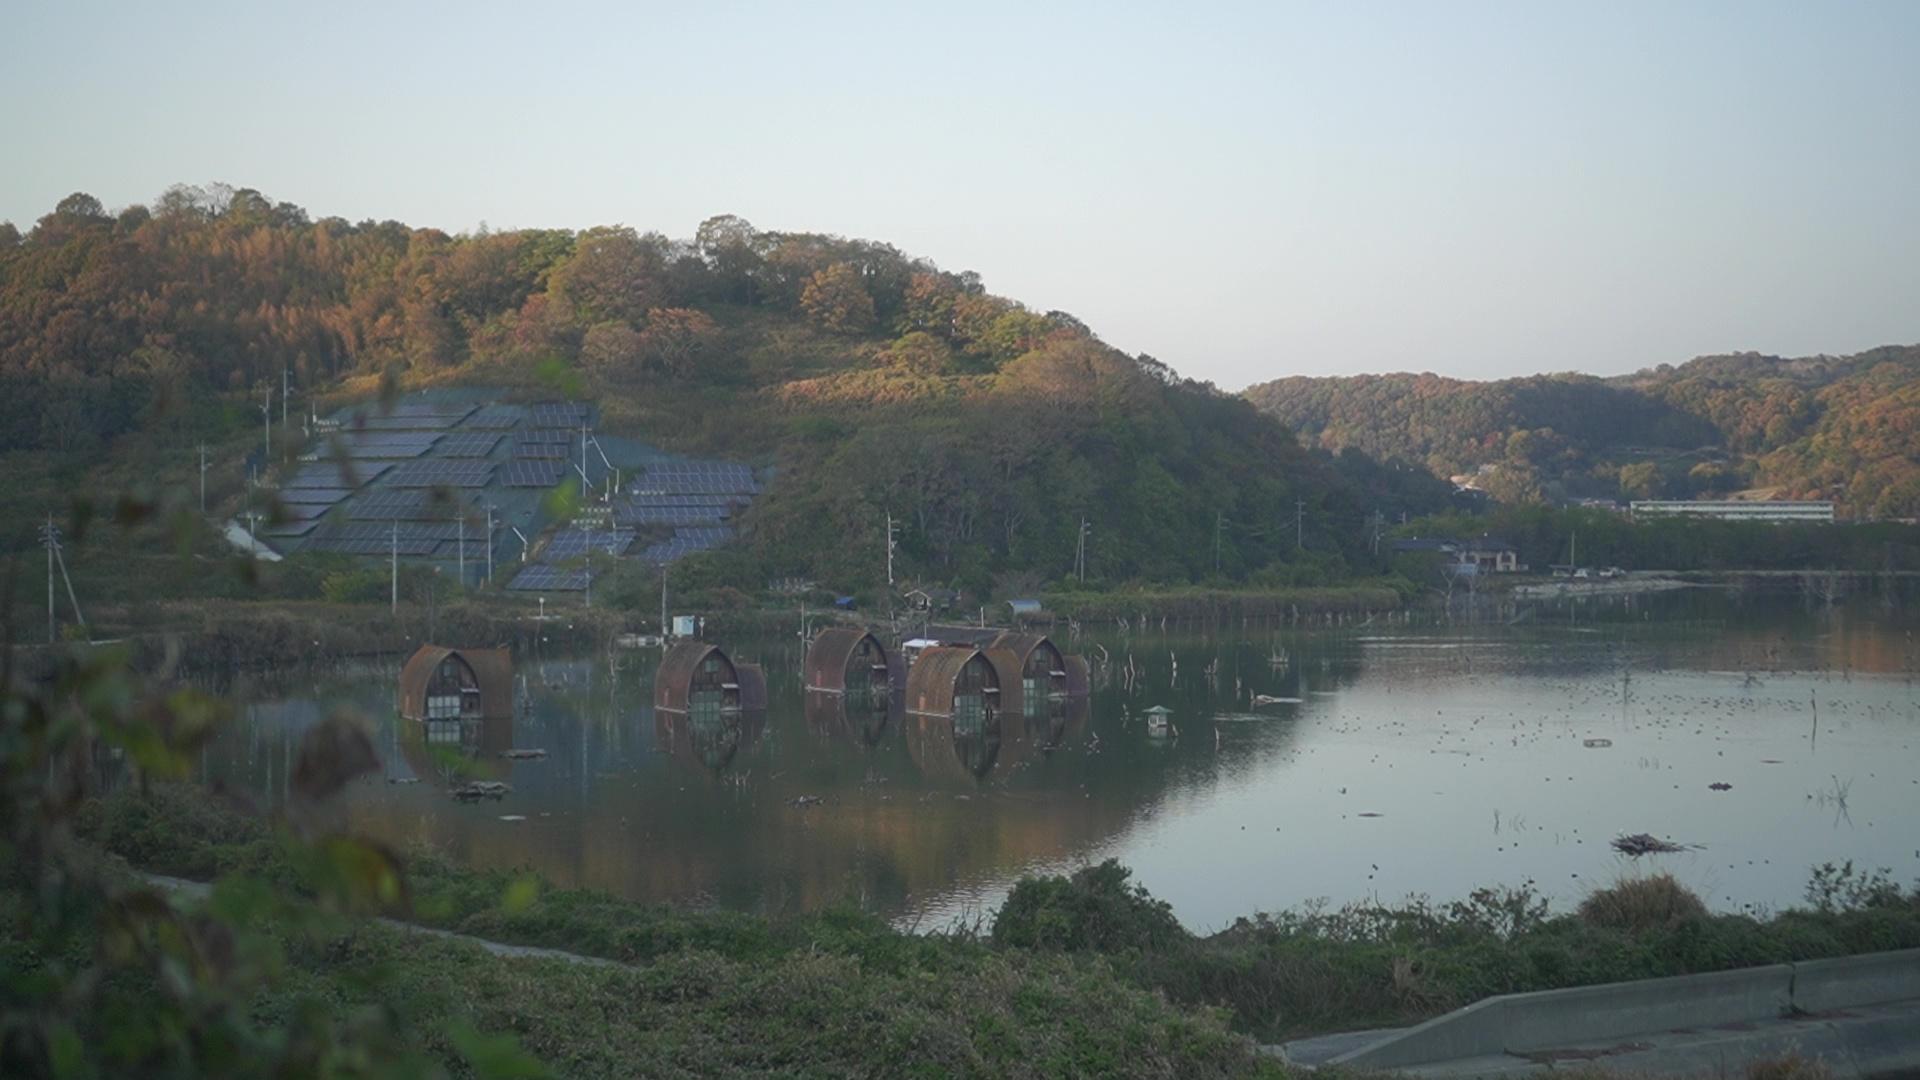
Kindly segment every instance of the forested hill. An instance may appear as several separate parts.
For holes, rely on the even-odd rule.
[[[111,212],[87,194],[69,196],[25,233],[0,225],[0,450],[69,476],[132,445],[168,461],[204,438],[244,447],[263,391],[289,373],[298,400],[372,395],[379,386],[466,383],[511,387],[526,397],[573,395],[600,403],[603,429],[682,451],[726,455],[773,467],[774,481],[743,522],[744,541],[726,554],[727,578],[743,585],[793,573],[851,592],[884,580],[883,516],[903,523],[899,554],[905,575],[973,586],[1062,578],[1072,563],[1083,515],[1092,527],[1087,576],[1112,582],[1227,579],[1310,582],[1373,569],[1366,520],[1442,508],[1447,490],[1420,471],[1380,469],[1364,458],[1303,451],[1286,429],[1239,399],[1107,346],[1079,320],[988,294],[975,275],[949,272],[879,242],[760,230],[735,217],[710,218],[686,241],[624,227],[452,234],[390,222],[316,219],[297,206],[221,186],[170,189],[153,204]]]
[[[1473,383],[1426,374],[1280,379],[1246,389],[1247,399],[1295,429],[1304,441],[1334,450],[1352,446],[1380,459],[1416,462],[1440,476],[1474,472],[1495,496],[1522,502],[1549,496],[1686,497],[1760,487],[1782,496],[1836,499],[1854,515],[1907,517],[1920,514],[1920,346],[1880,348],[1852,356],[1790,359],[1754,354],[1711,356],[1608,379],[1576,375],[1548,375]]]

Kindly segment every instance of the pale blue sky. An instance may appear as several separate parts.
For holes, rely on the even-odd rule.
[[[14,1],[0,7],[0,215],[25,227],[76,188],[115,206],[152,199],[172,182],[230,181],[330,216],[391,218],[449,229],[625,223],[684,237],[712,213],[736,212],[763,228],[822,231],[886,240],[950,269],[977,269],[994,292],[1081,316],[1110,342],[1231,388],[1284,374],[1423,369],[1475,378],[1575,368],[1611,373],[1717,351],[1842,352],[1920,338],[1920,2],[1236,4],[768,4],[201,2],[173,5]]]

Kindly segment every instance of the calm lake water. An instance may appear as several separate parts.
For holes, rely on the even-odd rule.
[[[426,844],[472,866],[535,868],[552,881],[652,900],[778,912],[850,899],[911,925],[932,926],[995,907],[1018,876],[1118,857],[1192,929],[1217,929],[1240,915],[1310,902],[1462,896],[1477,885],[1533,883],[1562,906],[1632,868],[1608,846],[1617,834],[1647,832],[1699,848],[1640,862],[1670,869],[1721,909],[1778,908],[1799,900],[1813,864],[1850,859],[1911,882],[1920,876],[1920,668],[1913,617],[1871,601],[1829,609],[1786,598],[1693,591],[1656,598],[1522,607],[1473,625],[1378,623],[1312,632],[1233,626],[1206,632],[1100,628],[1069,647],[1113,656],[1092,698],[1053,717],[1006,723],[995,747],[914,718],[846,715],[835,701],[802,692],[798,637],[721,643],[768,668],[771,708],[729,728],[655,716],[650,687],[657,651],[564,659],[517,658],[517,717],[468,735],[471,766],[512,786],[505,800],[460,804],[446,793],[459,748],[434,748],[392,710],[398,663],[232,684],[243,722],[204,756],[203,775],[276,802],[301,732],[336,708],[358,709],[375,729],[384,771],[349,788],[343,810],[353,828],[397,845]],[[1151,738],[1139,713],[1154,704],[1173,709],[1178,738]],[[545,749],[542,760],[501,760],[506,747]],[[1254,693],[1290,700],[1253,707]]]

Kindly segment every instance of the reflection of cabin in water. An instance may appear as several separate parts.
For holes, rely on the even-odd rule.
[[[400,672],[397,707],[400,715],[406,719],[436,721],[511,718],[513,714],[512,663],[508,649],[456,649],[434,645],[423,645],[407,661]]]
[[[984,727],[1000,709],[1001,679],[987,655],[972,647],[943,647],[927,648],[920,654],[909,673],[906,692],[906,711],[917,715],[950,717],[960,722]]]
[[[656,671],[654,688],[655,708],[661,711],[684,713],[725,712],[766,708],[767,692],[764,671],[756,664],[736,663],[719,647],[705,642],[682,640],[667,648]]]
[[[891,687],[888,651],[873,634],[856,628],[834,627],[820,631],[808,647],[805,670],[807,690],[860,695],[885,696]]]

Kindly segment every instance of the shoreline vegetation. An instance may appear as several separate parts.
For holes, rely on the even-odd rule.
[[[1815,869],[1805,907],[1760,917],[1713,913],[1668,873],[1635,872],[1589,895],[1573,913],[1557,913],[1531,888],[1483,888],[1462,899],[1321,907],[1248,917],[1213,935],[1194,935],[1113,861],[1066,876],[1022,879],[993,916],[935,933],[907,933],[850,906],[771,916],[633,902],[590,890],[554,889],[529,873],[463,869],[430,852],[382,853],[398,887],[354,889],[354,876],[288,817],[275,824],[183,783],[121,788],[79,807],[74,833],[88,849],[143,872],[214,883],[206,911],[275,902],[326,913],[318,932],[263,928],[282,955],[281,981],[249,1000],[249,1007],[274,1016],[302,993],[321,997],[337,1022],[359,1008],[407,1015],[413,1050],[461,1072],[460,1045],[422,1034],[439,1024],[514,1031],[519,1049],[567,1076],[811,1069],[909,1075],[973,1071],[1004,1075],[1285,1075],[1256,1045],[1305,1034],[1416,1022],[1490,995],[1920,946],[1920,892],[1848,866]],[[367,921],[373,913],[474,938],[619,962],[617,968],[478,955],[473,945],[418,938]]]

